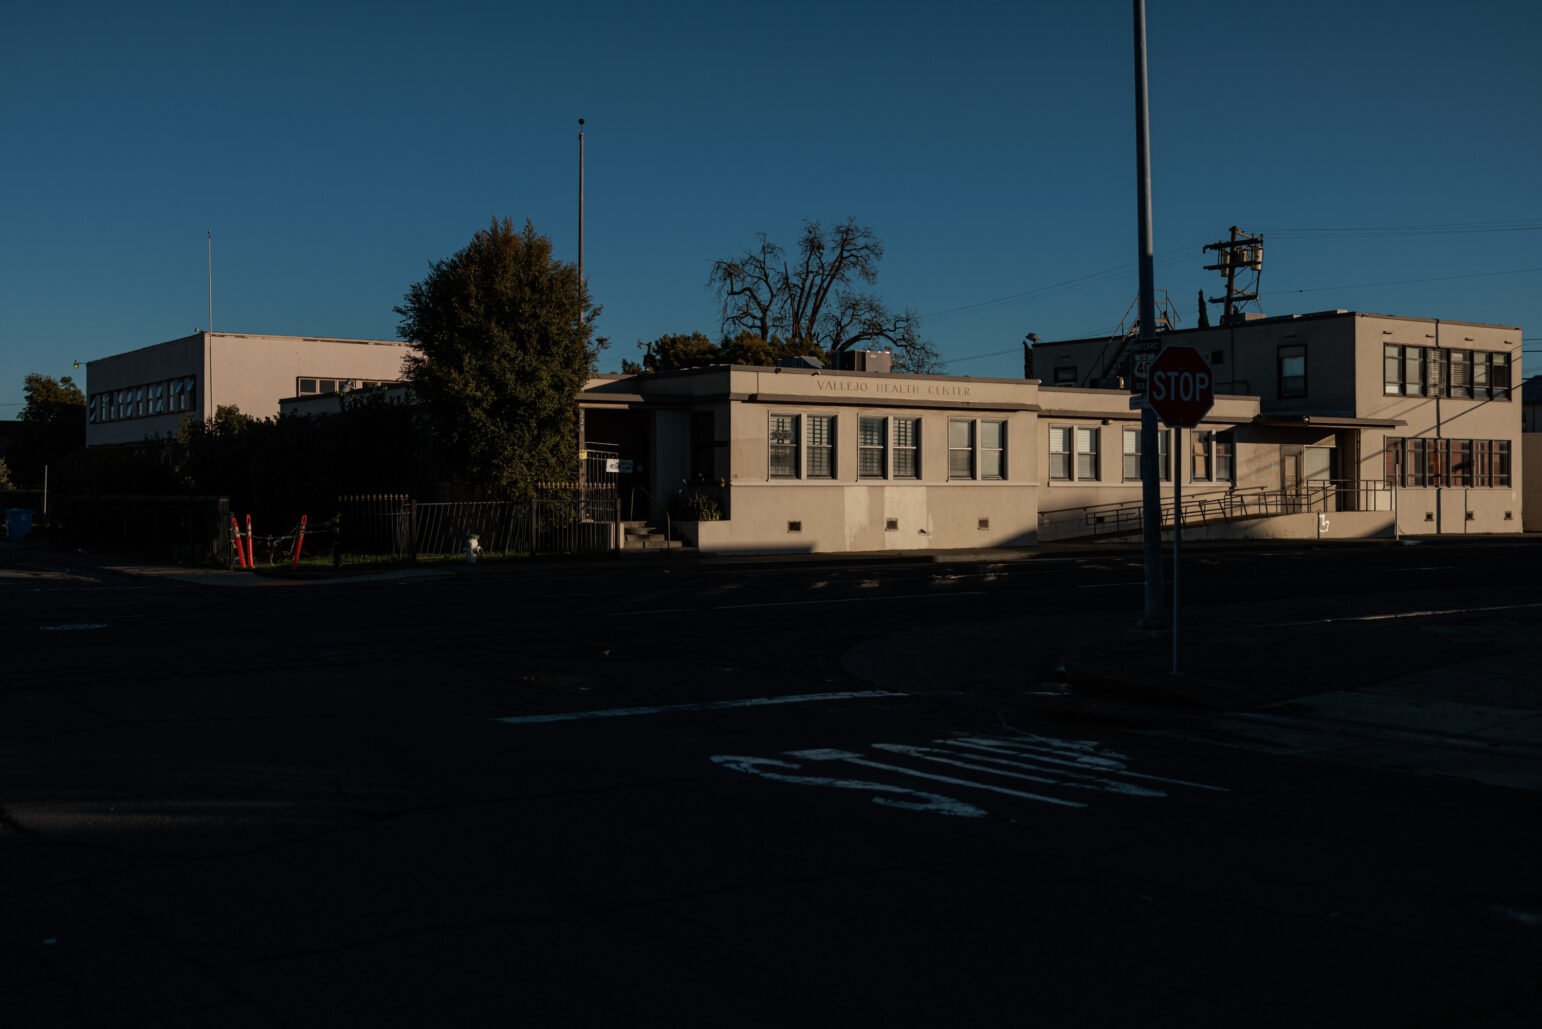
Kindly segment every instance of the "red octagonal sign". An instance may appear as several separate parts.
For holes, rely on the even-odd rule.
[[[1149,368],[1147,400],[1162,422],[1171,427],[1192,428],[1210,411],[1214,401],[1213,376],[1210,366],[1195,348],[1183,346],[1170,346],[1162,350]]]

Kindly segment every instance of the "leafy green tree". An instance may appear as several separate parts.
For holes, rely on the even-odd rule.
[[[517,233],[509,220],[494,220],[454,256],[431,265],[427,278],[411,287],[399,308],[401,337],[415,344],[417,352],[407,360],[406,376],[433,423],[453,469],[481,494],[500,497],[529,495],[541,481],[574,479],[577,467],[577,396],[592,369],[600,342],[591,345],[592,324],[598,313],[573,265],[554,259],[551,243],[528,223]]]
[[[56,378],[32,372],[24,380],[25,405],[20,416],[21,424],[11,456],[17,480],[24,483],[42,482],[44,466],[56,464],[69,454],[84,448],[86,435],[86,398],[70,376]]]
[[[813,341],[806,338],[797,342],[774,338],[766,340],[750,332],[743,332],[724,341],[721,347],[724,363],[759,366],[774,366],[783,359],[804,356],[814,356],[826,361],[828,355]]]
[[[663,371],[722,363],[722,350],[702,333],[696,332],[689,334],[666,334],[651,342],[638,344],[645,351],[641,367],[646,371]]]
[[[10,475],[9,467],[3,458],[0,458],[0,490],[9,490],[13,488],[13,484]]]
[[[768,342],[779,337],[795,348],[810,348],[832,356],[843,351],[881,346],[894,350],[896,370],[915,372],[935,371],[941,366],[934,346],[919,334],[919,317],[910,309],[896,312],[860,286],[875,283],[884,248],[872,230],[850,219],[825,232],[818,222],[807,222],[791,257],[763,233],[736,257],[715,261],[707,282],[719,300],[723,335],[749,332]]]
[[[641,363],[623,362],[623,372],[627,374],[641,374],[719,364],[730,364],[767,367],[776,365],[782,359],[798,356],[816,356],[823,360],[828,356],[810,339],[795,344],[776,337],[769,341],[746,329],[716,345],[701,332],[686,334],[667,334],[652,341],[637,343],[644,353]]]

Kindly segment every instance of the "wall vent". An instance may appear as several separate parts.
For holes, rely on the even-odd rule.
[[[1465,520],[1470,521],[1474,520],[1475,513],[1471,511],[1467,511],[1465,514]]]
[[[890,532],[899,531],[899,519],[895,518],[887,518],[885,524],[885,531]]]
[[[990,527],[990,522],[989,518],[980,518],[978,521],[978,530],[988,530]]]
[[[802,530],[802,525],[801,521],[789,521],[787,524],[787,531],[790,533],[800,533]]]
[[[1508,521],[1513,520],[1512,512],[1508,510],[1504,512],[1504,520]]]
[[[1434,522],[1434,516],[1433,512],[1425,512],[1424,520],[1427,522]]]

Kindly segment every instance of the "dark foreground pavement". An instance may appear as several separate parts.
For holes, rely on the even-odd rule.
[[[1524,661],[1537,642],[1534,550],[1442,547],[1194,551],[1190,676],[1167,678],[1165,640],[1125,633],[1139,599],[1138,556],[1118,551],[962,561],[518,566],[400,571],[338,584],[268,582],[105,561],[0,558],[7,675],[0,690],[0,1011],[7,1025],[663,1024],[1534,1025],[1542,1014],[1542,841],[1536,828],[1542,785],[1526,762],[1538,700]]]

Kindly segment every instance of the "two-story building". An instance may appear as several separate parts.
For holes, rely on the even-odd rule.
[[[338,389],[398,382],[411,345],[401,341],[320,338],[200,331],[188,336],[87,362],[87,446],[134,443],[151,436],[172,436],[185,418],[207,420],[220,407],[235,406],[244,414],[265,418],[279,415],[281,399],[335,393]]]
[[[1257,396],[1261,415],[1247,430],[1254,442],[1269,448],[1257,456],[1265,466],[1241,473],[1238,485],[1252,479],[1310,493],[1313,483],[1338,482],[1340,495],[1381,485],[1393,488],[1400,530],[1411,533],[1518,532],[1522,524],[1521,400],[1522,331],[1519,327],[1423,318],[1401,317],[1339,310],[1302,315],[1234,320],[1234,324],[1162,333],[1159,344],[1195,347],[1212,365],[1217,390]],[[1084,339],[1039,344],[1034,349],[1035,371],[1056,384],[1081,385],[1135,380],[1133,347],[1125,340]]]

